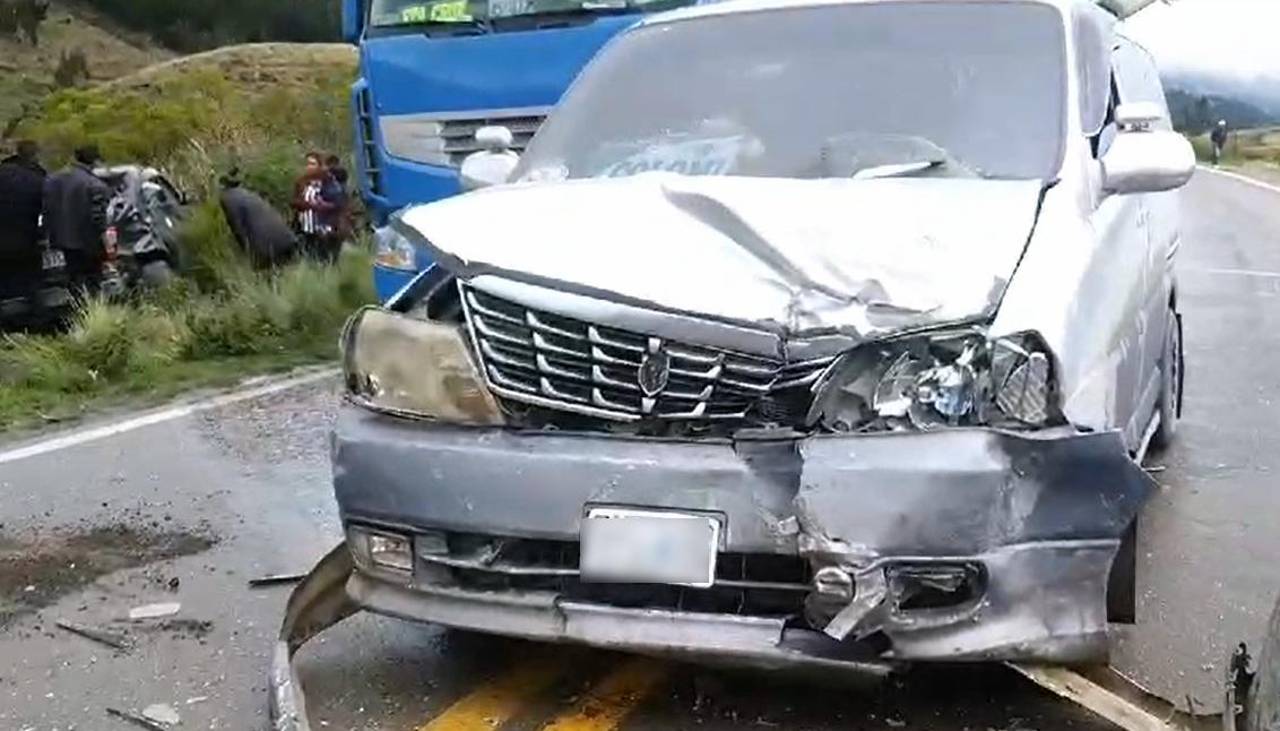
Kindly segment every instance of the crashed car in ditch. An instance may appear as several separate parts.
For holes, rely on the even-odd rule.
[[[170,284],[181,266],[181,247],[179,230],[187,215],[187,197],[158,169],[136,165],[120,165],[96,169],[95,173],[109,188],[112,194],[107,207],[106,256],[100,276],[102,290],[110,296],[119,296],[139,288],[158,289]]]
[[[464,166],[464,180],[505,183],[402,212],[392,226],[439,262],[383,308],[359,312],[343,336],[347,396],[333,434],[334,485],[347,540],[294,595],[277,658],[277,703],[288,702],[288,652],[321,627],[357,609],[484,632],[774,667],[810,664],[876,670],[918,661],[1096,662],[1106,659],[1108,621],[1131,618],[1135,519],[1155,485],[1138,463],[1148,444],[1166,445],[1175,433],[1184,377],[1174,258],[1179,241],[1176,193],[1195,168],[1190,145],[1173,131],[1152,58],[1118,30],[1115,15],[1085,0],[740,0],[680,10],[647,19],[611,43],[584,72],[514,167],[502,128],[476,133],[492,150]]]

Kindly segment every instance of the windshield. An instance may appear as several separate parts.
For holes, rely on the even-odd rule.
[[[627,33],[590,65],[530,146],[514,176],[524,180],[625,176],[652,170],[691,174],[803,178],[954,175],[1017,179],[1056,178],[1065,121],[1065,30],[1059,11],[1042,3],[897,3],[836,5],[728,14],[645,26]]]
[[[565,14],[601,14],[615,12],[647,12],[688,4],[693,0],[429,0],[373,0],[370,12],[370,27],[377,29],[397,28],[410,26],[453,23],[461,25],[472,25],[505,18]]]

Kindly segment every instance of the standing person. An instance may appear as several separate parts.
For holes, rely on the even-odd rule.
[[[44,190],[44,220],[51,246],[64,251],[68,278],[73,288],[93,292],[97,287],[105,254],[104,238],[106,230],[106,213],[111,194],[106,184],[94,174],[93,167],[101,159],[96,145],[86,145],[74,151],[74,164],[48,178]]]
[[[43,265],[39,244],[43,189],[47,171],[38,163],[38,147],[34,142],[24,140],[17,143],[15,154],[0,161],[0,295],[28,295],[37,288],[43,273]]]
[[[1229,134],[1226,120],[1220,120],[1211,133],[1211,142],[1213,146],[1213,164],[1217,165],[1221,160],[1228,140]]]
[[[332,186],[331,177],[320,154],[314,152],[306,154],[305,170],[295,183],[292,206],[296,214],[297,228],[302,237],[304,253],[315,258],[329,258],[327,252],[332,231],[332,216],[338,205],[325,197],[326,186]]]
[[[343,244],[353,236],[353,226],[351,218],[351,200],[348,188],[349,174],[338,155],[330,155],[324,161],[329,174],[329,178],[323,191],[324,198],[335,205],[331,220],[332,228],[329,238],[327,251],[332,261],[336,260],[341,251]]]

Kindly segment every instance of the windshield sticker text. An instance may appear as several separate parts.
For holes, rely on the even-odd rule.
[[[640,151],[608,165],[601,170],[598,177],[624,177],[650,171],[661,171],[689,175],[726,175],[732,170],[743,147],[743,136],[650,144]]]

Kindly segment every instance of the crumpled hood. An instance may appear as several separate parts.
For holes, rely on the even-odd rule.
[[[789,335],[836,331],[863,339],[893,331],[967,319],[993,313],[1034,226],[1041,185],[1038,181],[991,181],[964,179],[805,180],[686,176],[650,172],[633,177],[501,186],[406,210],[398,227],[426,238],[441,263],[463,278],[490,272],[536,284],[784,332]]]

